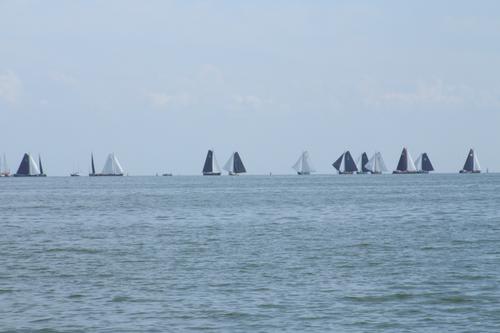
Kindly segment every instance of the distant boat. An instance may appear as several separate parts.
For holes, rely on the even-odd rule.
[[[299,175],[309,175],[315,171],[310,161],[309,154],[306,150],[300,156],[297,161],[292,167],[297,173]]]
[[[418,173],[417,169],[411,156],[406,147],[402,151],[397,168],[393,173],[394,174],[413,174]]]
[[[363,152],[358,158],[356,162],[356,163],[358,170],[357,174],[367,174],[371,171],[367,168],[366,169],[366,165],[369,161],[368,157],[366,153],[367,152]]]
[[[69,175],[72,177],[79,177],[80,176],[79,172],[74,172]]]
[[[388,171],[384,161],[380,152],[376,152],[371,158],[365,166],[372,174],[381,174]]]
[[[461,173],[481,173],[481,168],[478,160],[477,155],[474,150],[475,149],[470,149],[470,150],[463,168],[460,172]]]
[[[91,173],[88,175],[92,177],[95,176],[123,176],[124,172],[122,167],[115,155],[114,153],[110,153],[107,158],[106,162],[101,173],[96,173],[95,170],[95,166],[93,156],[93,154],[91,154]]]
[[[208,151],[205,162],[202,172],[204,176],[220,176],[221,174],[220,168],[215,157],[214,151],[212,150],[208,150]]]
[[[428,173],[435,170],[429,158],[427,153],[424,153],[419,156],[415,162],[416,168],[418,173]]]
[[[346,174],[353,174],[353,173],[358,171],[358,169],[349,151],[347,151],[341,155],[332,165],[341,175]]]
[[[44,174],[42,165],[40,156],[39,158],[39,162],[38,166],[37,164],[30,154],[26,153],[25,153],[17,171],[14,175],[14,177],[46,177],[46,174]]]
[[[4,153],[3,156],[1,160],[0,161],[0,177],[9,177],[10,175],[10,170],[7,163],[6,156]]]
[[[235,153],[232,153],[229,159],[224,166],[223,169],[227,171],[229,175],[238,175],[242,173],[246,173],[246,169],[244,165],[238,152],[233,152]]]
[[[173,174],[171,173],[163,173],[162,176],[173,176]]]

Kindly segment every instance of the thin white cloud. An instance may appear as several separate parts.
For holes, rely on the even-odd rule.
[[[384,90],[377,88],[375,82],[370,82],[367,87],[365,84],[363,91],[365,103],[369,106],[382,107],[400,107],[404,108],[423,107],[444,107],[448,108],[469,106],[482,107],[493,107],[495,108],[500,106],[500,100],[498,97],[498,92],[488,89],[480,89],[461,84],[453,84],[447,83],[440,79],[435,80],[419,81],[413,87],[405,90]]]
[[[189,94],[185,92],[177,94],[170,94],[163,92],[149,92],[145,95],[149,103],[153,108],[162,109],[169,109],[183,107],[187,107],[193,103],[193,99]]]
[[[19,99],[22,93],[22,82],[18,76],[12,71],[8,71],[4,72],[0,72],[0,99],[10,104],[15,104]]]

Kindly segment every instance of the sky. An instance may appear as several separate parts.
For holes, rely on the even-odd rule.
[[[88,173],[90,153],[94,153],[98,169],[102,167],[108,153],[114,152],[129,175],[144,175],[167,172],[178,174],[200,174],[207,150],[213,148],[221,166],[234,150],[239,152],[250,174],[287,174],[303,150],[308,150],[318,173],[333,173],[332,162],[347,149],[353,154],[381,152],[389,169],[395,169],[403,145],[407,146],[414,158],[427,151],[438,172],[457,172],[463,165],[469,148],[475,147],[483,169],[500,170],[500,1],[334,1],[260,1],[76,0],[70,1],[0,0],[0,152],[5,152],[12,171],[16,170],[24,152],[41,155],[47,175],[67,175],[74,170]]]

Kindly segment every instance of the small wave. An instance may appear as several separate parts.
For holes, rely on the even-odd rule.
[[[53,248],[45,250],[45,252],[53,253],[56,252],[66,252],[75,253],[92,254],[96,254],[102,252],[102,251],[97,249],[83,248]]]
[[[366,303],[375,302],[383,302],[396,301],[409,299],[415,296],[413,294],[405,293],[394,293],[396,294],[382,295],[376,295],[354,296],[349,296],[345,297],[345,299],[356,302],[368,302]]]

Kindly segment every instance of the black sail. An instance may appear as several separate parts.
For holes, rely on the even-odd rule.
[[[205,163],[203,169],[203,173],[209,173],[213,172],[213,151],[211,150],[209,150],[206,157]]]
[[[25,153],[17,171],[17,174],[22,175],[29,175],[30,173],[30,166],[29,155],[26,153]]]
[[[41,160],[41,158],[39,155],[39,164],[40,174],[44,175],[42,174],[44,174]]]
[[[407,149],[405,148],[404,148],[401,154],[401,155],[397,168],[398,171],[407,171],[408,167]]]
[[[470,172],[474,171],[474,153],[473,149],[470,149],[469,153],[467,158],[463,169]]]
[[[91,154],[91,166],[92,174],[95,174],[95,167],[94,163],[93,154]]]
[[[336,170],[340,171],[340,167],[342,162],[343,157],[344,159],[344,154],[342,154],[332,165]]]
[[[236,173],[246,173],[246,170],[243,164],[239,154],[240,153],[236,152],[234,153],[233,164],[233,172]]]
[[[434,171],[434,168],[427,154],[428,153],[423,153],[422,156],[422,170],[425,171]]]
[[[344,166],[345,170],[342,171],[349,172],[354,172],[358,171],[358,169],[349,151],[347,151],[344,155]]]
[[[369,160],[367,155],[365,151],[362,155],[361,162],[361,171],[364,172],[370,172],[370,170],[365,167]]]

